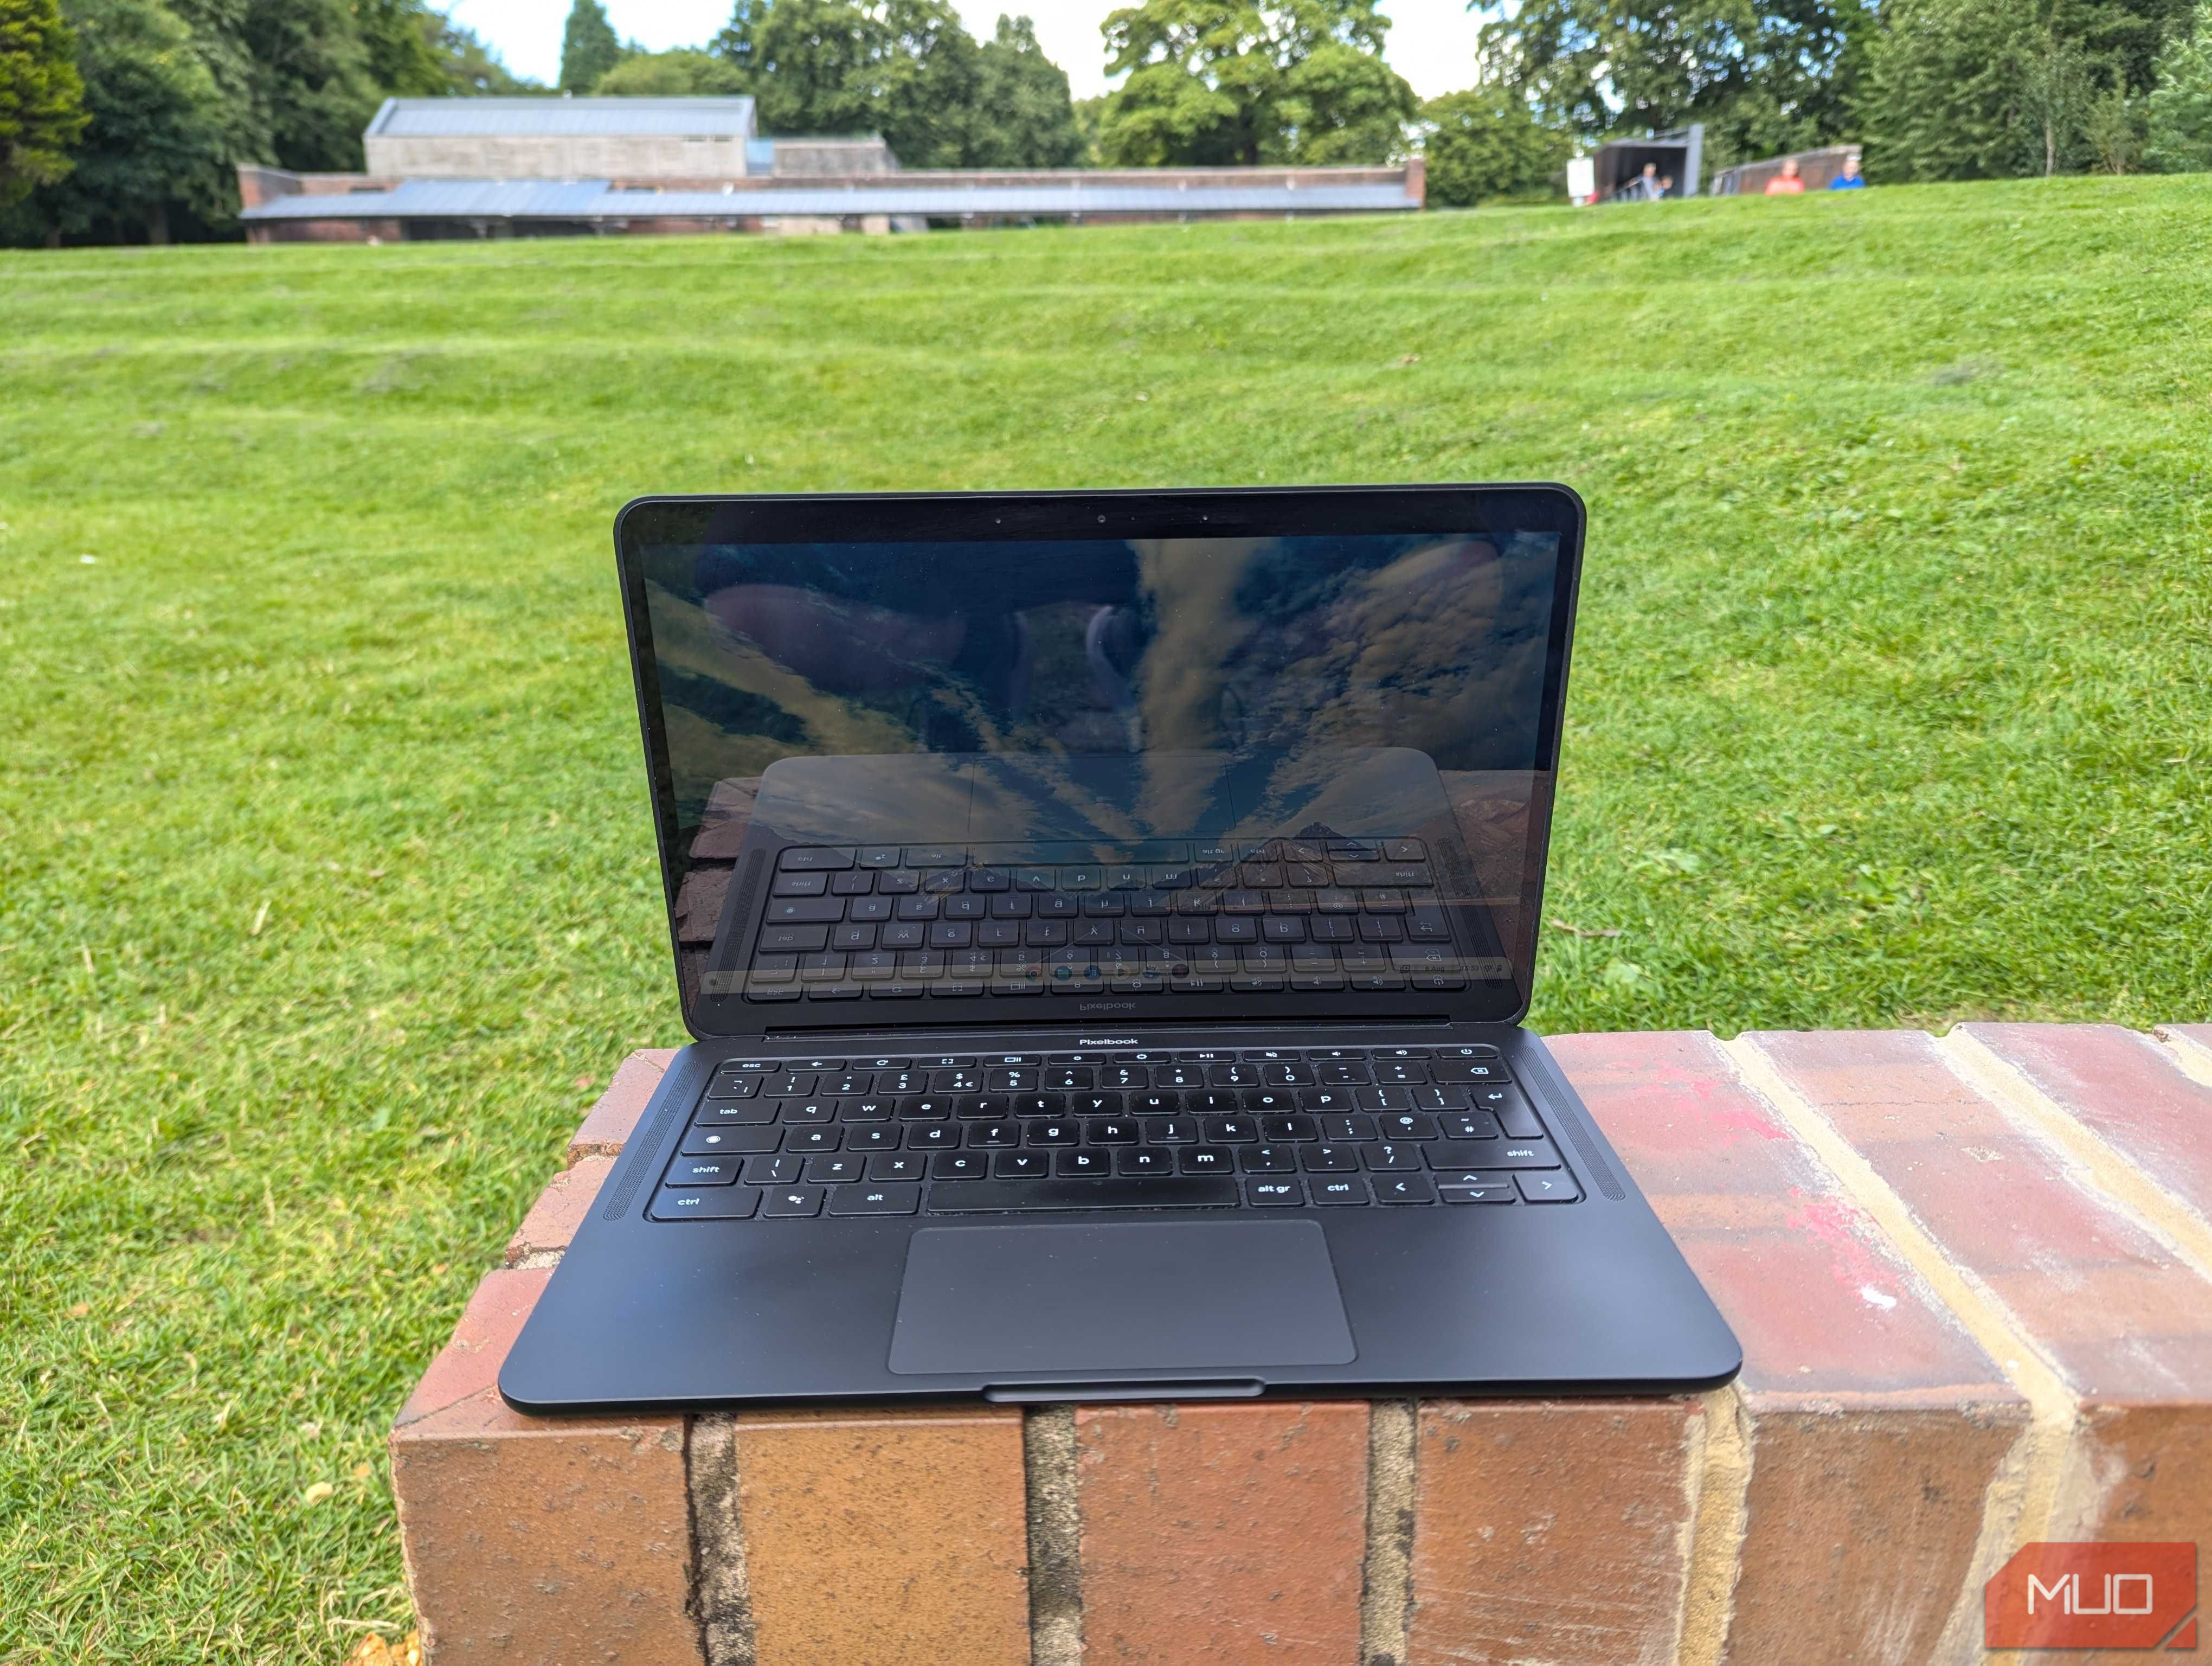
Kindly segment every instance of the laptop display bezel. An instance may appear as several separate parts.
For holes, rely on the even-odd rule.
[[[615,520],[615,544],[678,1000],[688,1031],[702,1041],[796,1030],[1046,1026],[1431,1019],[1513,1024],[1525,1017],[1531,993],[1551,828],[1549,804],[1532,819],[1527,917],[1505,1008],[1495,984],[1425,994],[1171,994],[1134,998],[1094,1010],[1089,1002],[985,999],[945,1004],[988,1009],[973,1015],[901,1008],[814,1014],[730,1000],[684,1004],[678,903],[687,853],[662,706],[642,551],[671,544],[939,542],[1478,532],[1498,527],[1559,535],[1550,635],[1537,733],[1535,776],[1555,790],[1586,520],[1582,498],[1562,483],[1528,483],[1066,491],[648,496],[627,502]],[[727,1027],[700,1025],[701,1010],[711,1006],[744,1020]]]

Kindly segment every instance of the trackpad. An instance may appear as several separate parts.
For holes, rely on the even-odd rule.
[[[1200,1370],[1226,1374],[1267,1366],[1346,1364],[1357,1357],[1322,1226],[1314,1221],[1182,1221],[939,1226],[920,1230],[911,1238],[888,1366],[897,1374]]]

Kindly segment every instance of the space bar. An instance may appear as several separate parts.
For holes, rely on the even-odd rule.
[[[1240,1202],[1235,1181],[1226,1177],[1047,1179],[1030,1182],[981,1180],[933,1185],[930,1189],[927,1209],[933,1213],[1050,1210],[1054,1211],[1142,1207],[1226,1207]]]

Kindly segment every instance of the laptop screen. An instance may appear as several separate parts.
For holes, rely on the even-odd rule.
[[[617,537],[684,1015],[695,1034],[957,1024],[1079,1025],[1336,1018],[1516,1019],[1528,1006],[1579,548],[1580,503],[1559,488],[1381,488],[1315,491],[643,500],[624,511]]]

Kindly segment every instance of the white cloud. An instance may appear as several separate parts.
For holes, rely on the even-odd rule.
[[[1385,56],[1423,97],[1433,96],[1471,83],[1476,21],[1458,0],[1383,0],[1394,24]],[[988,39],[1001,12],[1028,13],[1046,54],[1067,71],[1076,97],[1095,94],[1106,88],[1101,23],[1120,0],[954,0],[972,33]],[[453,15],[494,47],[514,72],[550,84],[557,79],[561,39],[569,0],[457,0]],[[732,9],[728,0],[605,0],[617,33],[653,50],[702,44],[721,27]]]

